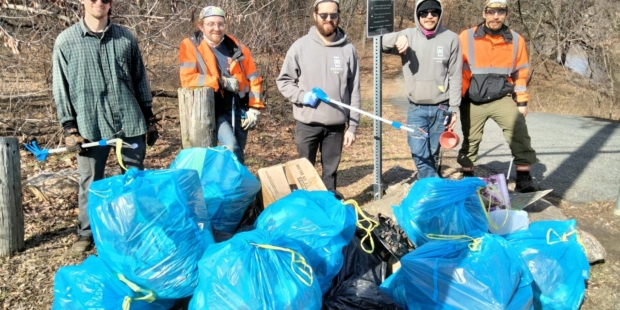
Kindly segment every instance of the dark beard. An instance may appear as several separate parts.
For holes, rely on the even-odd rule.
[[[327,21],[323,21],[319,19],[315,23],[317,29],[320,34],[324,37],[331,37],[337,31],[338,23],[331,20]],[[323,27],[322,27],[324,23],[328,23],[332,25],[333,29],[333,31],[328,32],[323,29]]]

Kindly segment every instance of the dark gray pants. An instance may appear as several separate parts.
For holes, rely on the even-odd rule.
[[[98,146],[89,148],[83,154],[77,155],[78,169],[80,175],[78,203],[79,210],[78,219],[78,234],[82,236],[91,236],[92,234],[87,208],[88,202],[88,192],[91,182],[104,179],[105,166],[111,149],[114,149],[110,146]],[[141,170],[145,169],[143,163],[146,151],[145,136],[137,136],[139,137],[124,138],[123,141],[131,144],[135,143],[139,146],[135,149],[127,148],[122,148],[121,152],[124,165],[128,168],[133,167]]]
[[[320,148],[321,154],[322,176],[322,180],[328,190],[335,190],[337,181],[337,171],[341,158],[344,136],[345,124],[328,126],[323,125],[305,124],[296,120],[295,137],[299,158],[307,158],[314,166],[316,162],[317,152]]]

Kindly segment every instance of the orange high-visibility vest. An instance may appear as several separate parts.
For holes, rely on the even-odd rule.
[[[529,72],[529,64],[525,41],[521,35],[507,28],[500,36],[490,36],[483,31],[483,23],[475,27],[465,30],[459,36],[463,57],[463,86],[462,93],[463,97],[468,96],[472,102],[481,103],[492,101],[513,93],[517,103],[528,103],[529,97],[527,90],[527,80]]]
[[[217,60],[211,49],[203,38],[201,31],[193,34],[197,38],[193,41],[189,38],[184,39],[181,44],[179,56],[181,84],[183,88],[209,87],[213,88],[216,93],[220,91],[219,82],[220,74],[217,65]],[[225,40],[229,39],[241,50],[241,54],[231,56],[229,71],[230,75],[236,78],[239,83],[239,89],[238,93],[240,98],[244,98],[248,95],[248,105],[253,108],[260,109],[264,109],[264,104],[261,99],[262,91],[262,79],[258,74],[256,67],[250,52],[245,46],[239,44],[235,38],[227,34]],[[198,46],[193,43],[200,42]]]

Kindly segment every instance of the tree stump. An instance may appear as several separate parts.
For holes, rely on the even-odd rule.
[[[20,158],[18,140],[12,137],[0,137],[0,257],[11,255],[15,252],[23,249],[24,245],[24,222],[22,206],[22,192],[21,181]]]
[[[193,89],[179,88],[178,91],[180,124],[182,141],[182,148],[201,147],[212,147],[217,145],[214,93],[212,88],[205,87],[203,88]]]

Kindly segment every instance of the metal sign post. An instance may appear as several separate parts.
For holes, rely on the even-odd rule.
[[[373,132],[374,138],[374,162],[373,169],[374,173],[373,192],[374,200],[380,200],[382,197],[382,186],[381,182],[382,168],[382,121],[374,120]],[[374,91],[374,114],[381,117],[382,113],[381,105],[382,93],[381,72],[382,62],[381,47],[382,39],[379,35],[373,39],[374,61],[374,73],[373,77]]]
[[[394,0],[367,0],[367,27],[366,32],[368,37],[373,37],[373,41],[374,67],[373,71],[374,97],[374,115],[381,117],[382,111],[381,107],[382,93],[382,80],[381,76],[382,64],[382,57],[381,53],[382,47],[382,40],[381,35],[394,32]],[[374,128],[373,132],[374,136],[374,173],[373,194],[374,200],[378,200],[382,198],[382,184],[381,180],[382,170],[382,123],[378,120],[374,120]]]

